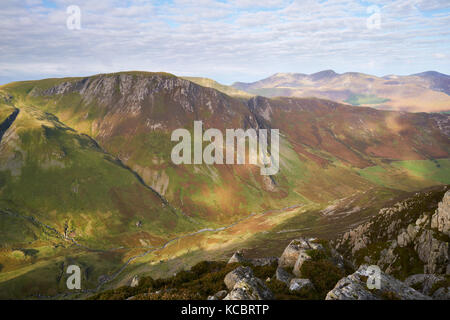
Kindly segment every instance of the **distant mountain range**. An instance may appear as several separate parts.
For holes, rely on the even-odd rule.
[[[382,77],[353,72],[339,74],[331,70],[327,70],[308,75],[300,73],[277,73],[265,79],[251,83],[236,82],[232,86],[237,89],[253,94],[268,97],[282,96],[291,97],[314,97],[323,98],[358,106],[370,106],[380,109],[419,112],[438,112],[450,110],[450,76],[433,71],[424,72],[407,76],[390,75]]]

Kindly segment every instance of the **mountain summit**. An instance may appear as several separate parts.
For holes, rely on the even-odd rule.
[[[339,74],[331,70],[327,70],[309,75],[298,73],[278,73],[265,79],[251,83],[245,83],[237,82],[233,84],[234,88],[258,95],[269,97],[279,96],[300,97],[315,97],[329,99],[357,106],[370,106],[380,109],[399,110],[417,112],[437,112],[450,110],[450,76],[432,71],[406,76],[399,76],[391,75],[380,78],[375,76],[353,72]]]

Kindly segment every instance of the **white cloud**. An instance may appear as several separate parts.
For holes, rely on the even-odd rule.
[[[137,69],[213,77],[225,82],[254,80],[276,72],[311,72],[332,68],[338,71],[360,71],[378,74],[399,73],[409,69],[411,73],[424,71],[416,68],[435,69],[449,74],[450,63],[443,53],[449,52],[450,40],[449,26],[450,18],[448,1],[400,0],[395,1],[375,0],[370,2],[381,9],[381,27],[378,31],[366,28],[367,8],[358,1],[331,0],[327,1],[305,0],[233,0],[229,1],[201,0],[196,1],[176,0],[169,2],[135,0],[125,2],[116,0],[76,0],[81,9],[81,30],[70,31],[66,27],[66,6],[73,4],[73,0],[55,0],[56,7],[45,6],[44,2],[12,0],[3,5],[0,15],[0,52],[0,82],[29,78],[90,74],[100,72]],[[408,63],[406,59],[413,60],[415,64]]]

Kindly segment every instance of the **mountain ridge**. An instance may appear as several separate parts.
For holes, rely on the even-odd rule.
[[[235,82],[232,86],[237,89],[268,97],[283,96],[308,97],[318,97],[355,105],[372,106],[379,109],[400,110],[418,112],[437,112],[450,110],[450,76],[435,71],[431,71],[405,76],[392,75],[381,77],[355,72],[337,73],[332,70],[326,70],[312,74],[292,73],[277,73],[264,79],[250,83]]]

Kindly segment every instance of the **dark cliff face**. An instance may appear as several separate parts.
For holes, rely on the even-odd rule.
[[[15,120],[20,111],[19,109],[15,109],[12,113],[12,114],[7,117],[1,124],[0,122],[0,144],[5,133],[10,127]]]
[[[82,104],[79,112],[88,112],[89,106],[93,105],[102,116],[95,121],[93,129],[103,136],[114,135],[114,127],[120,126],[121,131],[129,129],[135,133],[141,130],[151,130],[155,129],[170,131],[180,127],[191,127],[194,120],[204,120],[206,127],[223,128],[237,128],[256,125],[245,103],[238,99],[234,99],[216,90],[203,87],[186,80],[165,74],[136,74],[122,73],[124,74],[99,75],[75,81],[68,81],[45,90],[34,89],[32,94],[36,96],[57,97],[75,93],[81,96]]]

